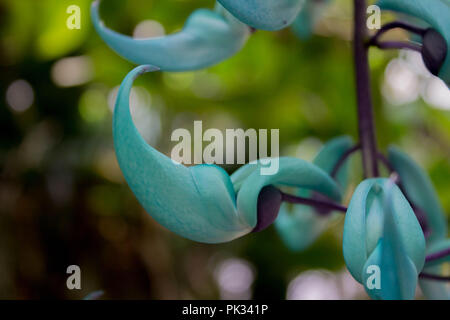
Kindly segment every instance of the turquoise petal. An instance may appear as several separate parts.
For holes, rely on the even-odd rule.
[[[218,243],[232,240],[248,233],[252,230],[255,224],[256,216],[240,215],[236,208],[235,201],[235,194],[231,180],[227,174],[222,168],[212,165],[201,165],[188,168],[174,163],[170,159],[147,144],[140,135],[133,123],[129,108],[129,97],[133,82],[138,76],[144,73],[159,70],[155,67],[146,65],[137,67],[126,76],[120,87],[114,113],[113,124],[114,144],[118,161],[127,182],[139,201],[146,210],[160,224],[181,236],[196,241],[210,243]]]
[[[237,191],[237,205],[239,214],[245,217],[245,220],[249,222],[251,226],[255,226],[257,221],[257,199],[260,192],[263,187],[271,185],[278,186],[287,186],[316,191],[327,196],[335,201],[339,201],[341,197],[341,193],[339,187],[327,173],[315,165],[300,159],[294,158],[282,157],[278,159],[279,161],[279,169],[277,173],[272,175],[262,175],[260,168],[264,165],[259,161],[255,163],[246,165],[247,166],[253,166],[253,171],[246,168],[231,177],[232,181],[236,181],[236,177],[241,178],[242,172],[249,173]]]
[[[419,278],[419,284],[422,291],[424,295],[427,299],[434,300],[450,300],[450,285],[445,282],[428,279]],[[422,271],[429,274],[442,275],[444,271],[443,272],[444,266],[442,265],[437,265],[435,266],[426,266]]]
[[[391,165],[398,174],[399,174],[402,185],[406,194],[412,203],[418,207],[426,214],[428,225],[431,233],[427,239],[427,242],[432,243],[438,240],[446,238],[447,234],[447,225],[444,212],[439,200],[436,192],[428,175],[406,154],[394,147],[391,147],[388,152],[388,158]]]
[[[406,212],[412,210],[398,188],[391,184],[386,186],[381,198],[384,198],[382,209],[382,214],[384,212],[382,233],[375,248],[370,255],[363,268],[362,276],[364,286],[367,292],[373,299],[394,300],[409,300],[414,299],[417,284],[418,272],[414,263],[407,253],[405,249],[404,239],[401,238],[398,230],[395,211],[397,210]],[[370,275],[367,271],[370,266],[376,266],[380,268],[380,272],[381,284],[380,288],[369,288],[367,283]],[[394,203],[394,197],[399,197],[400,201]],[[371,228],[369,220],[367,224]],[[392,189],[397,188],[397,190]]]
[[[420,286],[425,296],[426,297],[431,300],[450,300],[450,284],[440,281],[430,279],[420,278],[419,281]],[[440,259],[437,259],[426,263],[423,272],[430,274],[439,275],[444,275],[444,263],[450,263],[450,256],[447,256]],[[442,251],[450,248],[450,239],[444,239],[431,244],[427,249],[427,255]]]
[[[427,255],[430,255],[450,249],[450,239],[443,239],[445,240],[440,240],[436,242],[429,245],[427,249]],[[444,256],[444,257],[430,261],[426,263],[426,267],[434,266],[443,264],[444,263],[450,262],[450,255],[449,255]]]
[[[200,9],[194,12],[188,19],[184,27],[180,32],[167,36],[145,39],[135,39],[118,33],[106,27],[100,20],[98,9],[99,1],[92,3],[91,15],[94,26],[101,38],[115,51],[126,59],[138,64],[150,64],[156,66],[165,71],[182,71],[200,69],[216,64],[230,57],[240,50],[246,42],[250,33],[250,29],[231,15],[218,4],[215,11]]]
[[[330,1],[324,0],[320,2],[314,1],[306,1],[305,5],[301,9],[298,15],[292,24],[291,27],[294,33],[302,40],[307,39],[312,35],[313,29],[325,6]]]
[[[333,139],[326,143],[321,149],[313,161],[313,163],[330,175],[331,175],[335,167],[343,156],[347,152],[355,145],[351,137],[347,136],[342,136]],[[336,179],[339,184],[344,191],[346,189],[348,182],[349,168],[349,163],[348,158],[342,165],[337,173]]]
[[[295,251],[300,251],[305,249],[313,243],[325,229],[331,219],[332,215],[320,215],[313,207],[302,205],[291,205],[284,203],[281,208],[277,219],[275,223],[276,228],[282,239],[289,249]],[[343,136],[332,140],[324,145],[314,160],[313,163],[323,170],[328,174],[331,174],[338,161],[353,145],[352,139],[347,136]],[[337,180],[342,190],[346,189],[348,177],[348,161],[346,161],[339,170],[337,176]],[[309,191],[302,190],[298,190],[297,195],[305,197],[311,197],[313,193]]]
[[[298,252],[306,249],[312,245],[327,227],[329,221],[329,217],[321,216],[313,209],[309,207],[295,204],[291,214],[284,203],[275,222],[276,228],[281,238],[285,244],[290,250]]]
[[[364,180],[355,191],[346,214],[344,227],[343,246],[344,258],[348,269],[354,278],[365,286],[368,294],[377,299],[413,299],[418,274],[423,268],[425,257],[425,240],[420,226],[411,207],[399,188],[388,179],[380,178]],[[367,288],[368,273],[367,268],[371,265],[379,266],[381,273],[381,287],[379,290]]]
[[[234,192],[235,190],[236,194],[241,187],[244,182],[248,177],[250,175],[255,171],[259,169],[260,169],[259,163],[258,159],[247,164],[242,166],[238,169],[231,175],[231,179],[234,187]]]
[[[381,238],[378,245],[369,257],[364,266],[363,270],[369,270],[370,266],[378,266],[380,270],[381,285],[380,288],[368,288],[367,283],[370,279],[371,273],[364,272],[362,276],[365,289],[368,294],[372,299],[381,300],[410,300],[414,299],[418,276],[415,266],[409,257],[404,254],[401,250],[397,252],[396,247],[391,246],[389,241]]]
[[[250,26],[257,29],[268,30],[280,30],[290,25],[296,17],[304,4],[305,0],[222,0],[218,0],[219,3],[241,21]]]
[[[446,41],[447,47],[447,54],[445,62],[440,71],[439,76],[442,79],[450,86],[450,1],[446,0],[379,0],[377,4],[383,9],[404,13],[418,18],[424,21],[441,34]]]
[[[82,299],[85,300],[98,300],[104,295],[104,291],[103,290],[99,290],[90,293]]]

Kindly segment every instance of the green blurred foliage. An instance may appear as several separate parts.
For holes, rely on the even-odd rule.
[[[219,289],[214,279],[214,264],[227,257],[237,257],[248,260],[254,267],[256,277],[253,287],[253,298],[285,298],[287,285],[299,272],[311,269],[326,269],[336,272],[344,268],[341,248],[342,218],[338,219],[316,244],[303,253],[288,252],[273,228],[223,245],[203,245],[182,239],[159,226],[143,211],[124,181],[115,159],[112,145],[110,105],[113,91],[133,66],[110,50],[94,32],[89,19],[89,0],[0,0],[0,298],[56,298],[79,299],[96,290],[103,289],[107,298],[219,298]],[[206,70],[184,73],[157,73],[141,77],[135,85],[148,93],[146,107],[150,142],[160,151],[169,153],[174,144],[169,140],[172,129],[182,127],[192,130],[193,120],[203,120],[203,128],[279,128],[281,155],[311,157],[325,140],[347,133],[356,138],[357,129],[351,41],[351,3],[347,0],[334,1],[319,22],[313,35],[308,41],[301,41],[288,29],[274,33],[259,31],[254,33],[243,50],[231,59]],[[398,53],[373,49],[371,56],[377,132],[381,150],[393,143],[403,148],[429,171],[446,211],[450,212],[450,111],[434,109],[421,100],[402,106],[390,105],[380,94],[386,66]],[[159,21],[168,33],[178,30],[191,11],[199,7],[213,7],[214,1],[107,0],[102,3],[101,14],[107,26],[129,35],[140,21],[148,19]],[[57,62],[64,57],[87,57],[92,68],[92,77],[83,84],[67,87],[56,84],[52,75]],[[14,110],[7,105],[7,89],[16,79],[25,79],[34,90],[34,103],[22,113]],[[69,264],[79,264],[82,270],[82,291],[70,291],[65,288],[66,269]],[[81,30],[67,30],[65,23],[67,18],[66,7],[75,3],[81,7]],[[353,188],[361,176],[359,158],[355,156]],[[225,166],[230,173],[237,167]]]

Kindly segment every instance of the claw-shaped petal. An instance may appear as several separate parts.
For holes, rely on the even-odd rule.
[[[305,1],[303,0],[222,0],[218,0],[222,5],[236,17],[246,24],[254,28],[273,31],[282,29],[290,25],[294,20],[300,11]]]
[[[263,188],[270,185],[285,185],[314,190],[334,200],[340,199],[340,192],[336,183],[322,170],[316,166],[299,159],[291,158],[282,158],[271,161],[279,161],[279,171],[272,175],[263,175],[261,168],[265,166],[265,161],[259,161],[242,167],[231,179],[223,169],[214,165],[199,165],[188,168],[176,163],[147,144],[142,138],[133,123],[129,108],[129,98],[133,80],[141,74],[159,69],[145,64],[136,68],[127,75],[120,87],[115,107],[113,123],[114,144],[118,161],[127,182],[139,201],[157,222],[174,232],[186,238],[196,241],[208,243],[216,243],[230,241],[259,228],[264,228],[269,223],[265,220],[262,227],[258,225],[258,205],[269,203],[263,197],[276,198],[276,193],[268,192],[260,193]],[[275,204],[269,210],[279,210]],[[278,212],[269,215],[274,218]]]
[[[129,108],[130,92],[134,79],[143,73],[158,70],[151,66],[139,66],[129,73],[123,81],[119,91],[115,107],[113,129],[115,150],[120,167],[130,187],[142,205],[159,224],[184,237],[195,241],[213,243],[229,241],[250,232],[253,226],[242,217],[238,215],[235,204],[235,195],[231,181],[225,171],[219,167],[211,165],[194,166],[190,168],[176,164],[170,159],[147,144],[140,135],[133,123]]]
[[[344,229],[343,244],[344,257],[348,270],[357,281],[363,284],[368,294],[375,299],[414,299],[418,275],[423,267],[425,259],[425,240],[420,226],[411,207],[399,188],[388,179],[377,178],[363,181],[356,189],[346,214]],[[372,285],[372,276],[373,268],[379,268],[380,285]]]
[[[260,169],[264,165],[261,160],[244,166],[237,171],[231,177],[237,192],[237,205],[240,213],[244,215],[248,221],[251,221],[252,225],[256,225],[257,202],[256,200],[262,189],[267,186],[286,186],[295,187],[318,192],[336,201],[340,201],[341,195],[339,187],[328,174],[317,166],[301,159],[285,157],[279,158],[279,169],[277,173],[272,175],[262,175]]]
[[[213,65],[230,57],[240,50],[248,39],[250,32],[250,28],[236,19],[219,5],[214,10],[200,9],[194,12],[188,19],[184,27],[180,32],[167,36],[145,39],[135,39],[118,33],[108,28],[100,21],[99,12],[99,0],[92,3],[91,15],[94,26],[99,35],[113,50],[126,59],[138,64],[148,64],[156,66],[165,71],[182,71],[200,69]]]
[[[398,174],[405,193],[411,203],[425,213],[426,223],[429,233],[427,239],[427,243],[432,243],[438,240],[445,239],[447,235],[447,225],[444,212],[436,192],[428,175],[406,154],[394,147],[391,147],[388,152],[388,159],[391,165]]]
[[[300,251],[305,249],[313,243],[325,229],[332,216],[328,214],[324,215],[320,213],[313,207],[302,205],[294,205],[282,204],[279,215],[275,223],[277,230],[287,247],[294,251]],[[323,147],[314,160],[313,163],[330,175],[331,175],[334,169],[344,154],[352,148],[353,143],[350,137],[344,136],[332,140]],[[341,190],[345,190],[348,178],[348,160],[341,167],[337,173],[336,179],[340,186]],[[312,197],[313,193],[309,191],[299,190],[296,195],[304,197]]]
[[[423,54],[424,60],[431,72],[436,73],[450,87],[450,2],[446,0],[379,0],[378,4],[382,9],[396,11],[418,18],[431,26],[438,34],[432,31],[425,37],[423,45]],[[437,59],[439,61],[433,61]]]

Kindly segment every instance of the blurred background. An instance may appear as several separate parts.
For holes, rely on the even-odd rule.
[[[92,292],[102,290],[104,299],[242,299],[253,298],[292,299],[366,299],[367,295],[346,271],[341,250],[343,217],[336,220],[312,247],[301,253],[289,252],[273,228],[222,245],[204,245],[185,240],[161,227],[143,210],[126,184],[116,161],[113,146],[111,125],[113,104],[120,82],[134,66],[111,51],[93,30],[89,15],[90,0],[0,0],[0,299],[80,299]],[[232,58],[216,66],[196,72],[148,74],[136,81],[131,100],[134,122],[149,144],[168,155],[175,143],[169,140],[174,128],[193,130],[193,120],[203,120],[203,128],[280,128],[280,155],[312,159],[323,143],[335,136],[349,134],[356,138],[357,129],[351,41],[351,0],[335,0],[325,7],[313,27],[313,35],[298,37],[291,29],[275,32],[258,31],[252,35],[244,49]],[[391,143],[404,149],[429,172],[447,213],[450,209],[450,93],[442,82],[428,73],[417,53],[372,49],[370,53],[378,139],[382,151]],[[108,26],[120,32],[137,37],[159,36],[179,30],[190,13],[198,7],[213,8],[214,0],[159,0],[102,0],[101,15]],[[73,3],[81,8],[81,30],[68,30],[66,8]],[[81,290],[68,290],[66,268],[73,263],[81,268]],[[355,156],[353,188],[361,177],[359,161]],[[406,35],[395,30],[389,36],[398,39]],[[393,18],[383,13],[383,22]],[[231,174],[237,167],[226,166]]]

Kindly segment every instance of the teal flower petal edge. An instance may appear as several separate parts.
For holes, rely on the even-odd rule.
[[[246,165],[231,176],[233,182],[241,186],[234,189],[237,193],[237,205],[239,214],[245,217],[245,220],[250,222],[250,225],[255,226],[257,221],[257,198],[262,188],[270,185],[295,187],[318,192],[336,201],[340,201],[341,197],[341,193],[339,188],[335,181],[324,171],[317,166],[301,159],[286,157],[271,160],[279,161],[279,169],[275,174],[269,175],[265,175],[261,174],[261,168],[266,165],[260,160]]]
[[[300,11],[306,0],[222,0],[218,0],[224,7],[240,20],[246,24],[256,29],[268,30],[271,31],[283,29],[292,23]]]
[[[222,168],[212,165],[202,165],[187,167],[175,163],[170,159],[153,148],[144,141],[134,125],[129,108],[130,91],[134,80],[141,74],[159,70],[155,66],[144,65],[136,68],[129,73],[123,81],[120,87],[114,112],[113,127],[114,144],[118,162],[128,184],[145,210],[160,224],[181,236],[196,241],[210,243],[227,242],[251,232],[255,223],[254,219],[246,220],[246,216],[239,216],[235,202],[236,195],[231,181],[228,175]]]
[[[368,294],[375,299],[413,299],[418,276],[424,265],[425,257],[425,239],[420,226],[411,207],[399,188],[388,179],[380,178],[364,180],[356,189],[351,201],[345,218],[343,242],[344,258],[348,269],[354,278],[364,285]],[[379,267],[381,280],[381,287],[370,288],[369,283],[371,274],[368,268],[372,266]]]
[[[450,300],[450,287],[447,283],[430,279],[420,278],[419,283],[422,291],[426,298],[433,300]],[[440,259],[437,259],[426,263],[423,272],[430,274],[437,275],[443,275],[444,263],[450,262],[450,256],[447,256]],[[430,245],[427,249],[427,255],[433,254],[450,248],[450,239],[444,239],[436,242]]]
[[[284,203],[281,207],[278,218],[275,222],[275,226],[281,238],[288,248],[293,251],[301,251],[307,248],[317,239],[327,226],[333,215],[328,214],[322,215],[315,209],[309,206],[296,204],[292,205]],[[334,139],[325,144],[313,161],[313,163],[330,175],[338,162],[341,158],[353,145],[353,140],[347,136],[343,136]],[[337,173],[336,179],[341,190],[345,190],[348,182],[348,160],[341,167]],[[298,189],[297,196],[311,197],[313,192]]]
[[[342,136],[333,139],[326,143],[321,149],[312,162],[330,175],[332,174],[335,167],[346,152],[348,152],[354,145],[353,139],[349,136]],[[342,190],[346,189],[348,182],[349,168],[349,159],[347,159],[341,166],[337,173],[336,179],[340,186],[341,186]]]
[[[430,233],[427,239],[427,243],[432,243],[438,240],[446,238],[447,234],[447,225],[445,215],[437,194],[430,179],[423,169],[418,166],[408,155],[397,148],[391,146],[388,151],[388,159],[391,165],[399,175],[401,183],[408,198],[413,204],[421,209],[426,215],[428,225]]]
[[[436,242],[428,246],[427,251],[427,255],[432,255],[439,252],[450,249],[450,239],[445,239],[437,241]],[[426,263],[426,267],[429,267],[443,264],[444,263],[450,262],[450,254],[445,256],[438,259],[435,259]]]
[[[307,1],[301,9],[299,13],[294,21],[291,26],[294,33],[299,39],[304,40],[310,38],[316,23],[325,6],[328,4],[329,0],[324,0],[320,2],[314,1]]]
[[[448,85],[450,85],[450,1],[446,0],[425,0],[427,1],[419,0],[379,0],[377,4],[384,10],[390,10],[410,15],[418,18],[426,22],[443,36],[446,41],[447,47],[447,54],[445,62],[440,71],[439,76]]]
[[[218,63],[230,57],[239,51],[245,44],[250,34],[250,28],[235,18],[218,4],[215,10],[199,9],[192,13],[181,31],[167,36],[144,39],[136,39],[116,32],[106,27],[99,17],[99,0],[91,5],[91,16],[93,24],[97,32],[110,48],[126,59],[137,64],[148,64],[156,66],[165,71],[184,71],[201,69]]]

